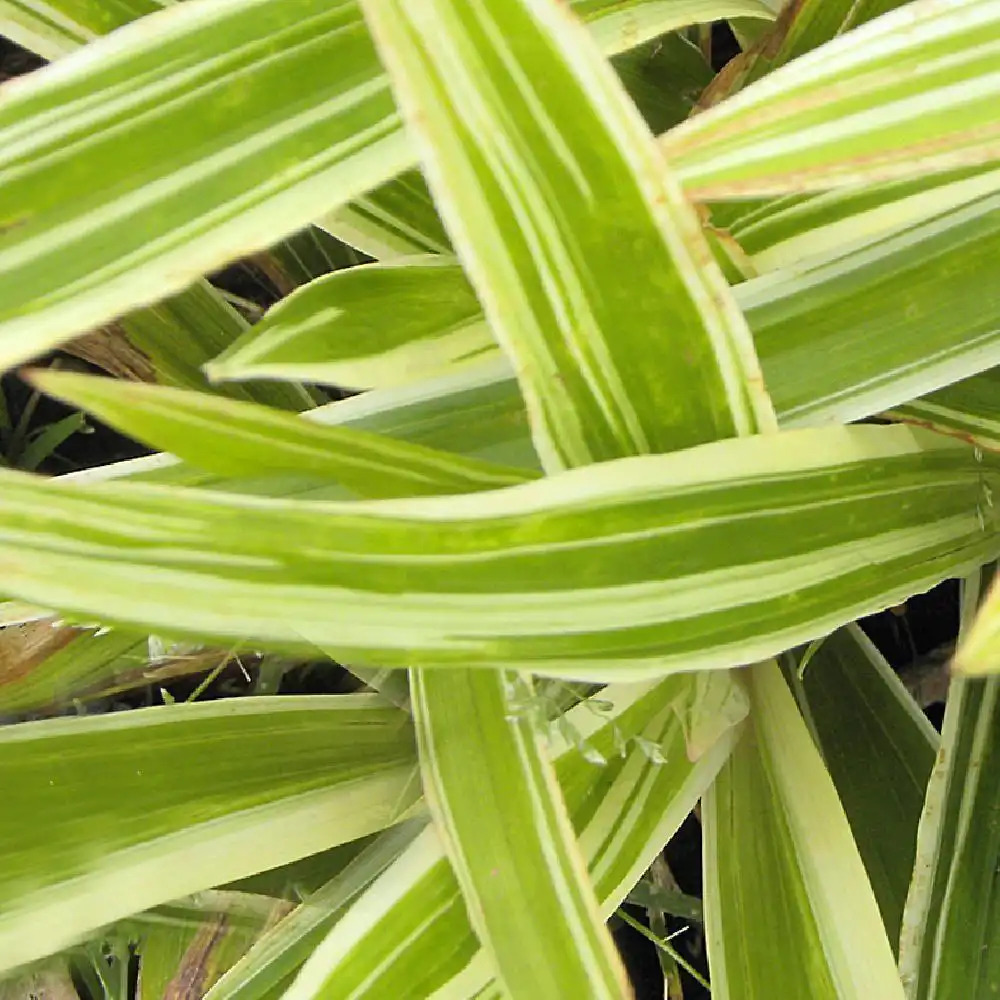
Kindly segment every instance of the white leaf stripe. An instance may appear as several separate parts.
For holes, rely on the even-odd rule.
[[[304,365],[314,380],[326,379],[337,385],[362,387],[401,384],[425,374],[428,366],[451,367],[476,364],[499,353],[495,340],[485,324],[478,301],[453,257],[423,255],[397,258],[391,262],[364,265],[339,271],[304,285],[267,312],[264,318],[205,368],[211,379],[241,377],[245,366],[283,378]],[[391,323],[384,312],[384,302],[392,301]],[[383,302],[383,308],[371,308],[375,301]]]
[[[747,18],[773,20],[776,12],[763,0],[639,0],[632,2],[617,0],[570,0],[571,9],[580,17],[602,15],[594,22],[593,33],[599,43],[617,44],[614,48],[627,48],[639,45],[673,30],[693,24],[708,23],[729,18]]]
[[[11,287],[0,322],[3,337],[0,358],[9,364],[74,331],[96,325],[129,306],[142,304],[180,287],[240,249],[260,248],[314,216],[324,188],[360,194],[372,180],[386,179],[405,164],[397,119],[356,5],[304,2],[292,9],[268,0],[195,1],[147,17],[59,62],[11,93],[0,115],[0,177],[5,178],[0,215],[12,222],[0,239],[0,256]],[[52,204],[48,195],[69,162],[86,182],[84,197]],[[239,127],[241,101],[253,101],[255,129]],[[178,130],[188,141],[166,153],[161,138]],[[344,79],[318,70],[331,65],[362,68]],[[305,105],[294,96],[296,87],[309,87],[311,100]],[[59,283],[52,289],[52,261],[58,261]],[[226,173],[225,198],[219,198],[219,173]],[[121,144],[131,151],[122,165]]]
[[[903,998],[894,959],[870,884],[834,786],[776,663],[754,667],[752,686],[758,729],[769,775],[783,803],[798,862],[832,976],[840,996]]]
[[[841,998],[902,1000],[902,990],[893,955],[868,878],[829,773],[777,665],[773,661],[750,667],[747,677],[751,695],[751,724],[704,801],[706,866],[705,914],[713,992],[731,1000],[755,1000],[780,993],[836,1000]]]
[[[808,257],[830,257],[836,252],[920,225],[1000,190],[1000,170],[990,166],[978,166],[856,188],[844,188],[808,195],[770,199],[743,213],[735,212],[733,204],[722,208],[725,226],[744,251],[749,255],[758,274],[784,267],[792,267]]]
[[[278,986],[294,972],[345,910],[412,842],[426,824],[425,819],[414,819],[392,827],[376,838],[331,879],[313,892],[290,913],[256,940],[246,954],[223,974],[204,996],[203,1000],[251,1000]]]
[[[70,0],[0,0],[0,33],[27,49],[50,61],[65,55],[101,35],[132,20],[170,5],[172,0]]]
[[[994,975],[990,944],[996,937],[995,873],[996,855],[996,783],[988,779],[996,769],[1000,681],[996,678],[969,678],[958,676],[951,681],[941,736],[941,747],[931,775],[917,837],[916,858],[900,936],[900,971],[908,1000],[945,1000],[949,997],[988,993]],[[960,652],[978,626],[984,607],[976,614],[983,589],[994,575],[992,568],[963,579],[961,595]]]
[[[0,501],[0,554],[10,595],[81,615],[225,637],[301,645],[303,640],[360,660],[387,664],[529,666],[538,672],[574,676],[640,676],[648,671],[729,665],[764,651],[788,647],[996,555],[995,513],[983,491],[997,477],[991,462],[940,436],[904,428],[863,427],[799,432],[713,444],[674,455],[621,460],[493,493],[352,505],[281,501],[149,487],[78,487],[5,473]]]

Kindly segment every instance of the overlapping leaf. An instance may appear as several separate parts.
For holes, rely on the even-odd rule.
[[[8,365],[127,310],[180,289],[229,257],[272,243],[330,207],[393,175],[407,164],[407,155],[390,95],[356,5],[347,1],[287,4],[270,0],[234,0],[209,4],[195,0],[141,19],[12,87],[0,115],[2,197],[0,201],[0,266],[8,279],[0,320],[0,363]]]
[[[1000,196],[992,192],[860,247],[837,249],[738,286],[733,291],[755,335],[765,379],[781,423],[796,425],[853,420],[890,408],[1000,362],[1000,295],[992,278],[1000,240]],[[246,343],[212,367],[213,374],[234,377],[289,374],[349,380],[365,375],[383,385],[452,370],[489,350],[489,331],[475,323],[475,294],[455,266],[414,262],[413,266],[351,270],[304,288],[289,306],[280,305]],[[396,397],[398,416],[381,424],[391,433],[408,424],[432,436],[442,424],[415,418],[417,413],[446,413],[444,396],[454,384],[451,406],[467,406],[459,423],[470,444],[457,445],[461,437],[422,439],[441,447],[470,451],[474,424],[490,435],[506,430],[511,443],[523,429],[523,410],[513,384],[503,385],[504,369],[481,367],[467,377],[415,389],[434,401],[402,423],[410,402],[406,395]],[[442,300],[437,321],[429,308],[394,327],[383,294],[404,294],[403,305]],[[362,347],[354,333],[364,330],[369,348]],[[452,330],[457,316],[462,318],[459,333]]]
[[[174,0],[0,0],[0,33],[48,60],[54,60],[99,37],[138,18],[158,11],[169,5]]]
[[[729,707],[716,721],[713,740],[694,761],[680,710],[688,704],[697,718],[700,706],[694,677],[677,677],[647,685],[617,685],[603,691],[595,702],[606,702],[602,709],[583,703],[567,714],[569,737],[558,740],[554,752],[558,778],[605,916],[609,916],[708,786],[730,751],[746,712],[746,699],[727,675],[716,675],[711,708]],[[376,882],[371,894],[351,908],[309,962],[288,1000],[353,996],[373,1000],[389,995],[433,995],[436,990],[454,996],[498,995],[495,970],[477,944],[456,881],[437,836],[431,828]]]
[[[547,471],[729,435],[774,418],[761,388],[749,335],[699,237],[698,223],[658,159],[650,136],[613,73],[582,29],[554,6],[536,0],[468,5],[438,0],[414,8],[388,0],[364,0],[363,5],[440,212],[496,335],[514,363],[531,421],[535,447]],[[462,890],[473,926],[511,996],[560,998],[580,991],[611,998],[627,993],[624,972],[604,928],[552,773],[528,721],[509,722],[506,692],[515,676],[464,670],[443,677],[413,672],[414,711],[425,791]],[[653,265],[642,296],[607,275],[598,280],[588,261],[624,232],[626,252]],[[693,390],[651,383],[636,362],[640,348],[688,358],[685,378]],[[522,886],[520,912],[511,912],[504,882]],[[671,318],[651,340],[651,320],[666,308]],[[481,789],[497,789],[484,801]],[[530,82],[545,77],[544,90]]]
[[[130,678],[135,682],[144,682],[144,671],[149,661],[147,636],[129,630],[101,631],[62,628],[50,619],[0,630],[0,717],[67,706],[77,699],[86,700],[88,695],[107,694],[121,686]],[[215,653],[208,662],[213,666],[220,657]],[[199,658],[198,663],[204,668],[205,658]]]
[[[211,269],[243,253],[265,247],[411,166],[414,160],[355,0],[307,0],[292,7],[282,0],[188,0],[122,28],[10,88],[0,116],[0,265],[9,281],[0,317],[0,365],[7,367],[130,310],[180,290]],[[63,6],[49,3],[74,37],[88,37],[93,28],[81,27]],[[591,16],[621,15],[621,6],[597,5]],[[607,44],[630,45],[629,37],[612,31]]]
[[[768,405],[746,387],[758,378],[752,344],[699,235],[697,221],[655,153],[647,131],[609,69],[593,59],[573,23],[549,4],[534,4],[529,15],[510,4],[503,10],[445,16],[427,4],[412,18],[399,11],[375,25],[400,52],[398,100],[413,120],[428,180],[494,333],[512,358],[531,421],[536,449],[551,467],[670,448],[755,427]],[[635,362],[648,353],[685,360],[674,379],[697,384],[700,391],[677,396],[674,383]],[[453,55],[436,60],[433,38],[453,32],[478,53],[477,76],[462,59],[458,41]],[[613,242],[618,251],[616,281],[594,281],[592,261]],[[526,88],[522,64],[546,63],[547,97]],[[525,39],[508,53],[494,39]],[[566,389],[552,394],[550,382],[555,372]],[[661,322],[665,302],[671,302],[671,323]]]
[[[1000,450],[1000,394],[1000,369],[994,368],[971,378],[956,382],[938,391],[892,408],[887,415],[899,420],[928,427],[942,433],[950,434],[984,448],[994,451]]]
[[[299,968],[355,899],[401,854],[423,827],[424,821],[417,819],[402,823],[378,836],[340,871],[313,892],[290,913],[257,940],[242,959],[233,965],[205,995],[205,1000],[257,1000],[283,991]]]

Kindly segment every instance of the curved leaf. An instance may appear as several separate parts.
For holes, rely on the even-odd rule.
[[[996,513],[985,501],[985,489],[995,489],[995,462],[946,438],[901,427],[858,427],[791,432],[712,444],[671,455],[620,460],[489,493],[426,499],[336,504],[270,500],[129,484],[86,486],[4,472],[0,480],[0,560],[8,593],[85,618],[145,624],[149,629],[329,649],[344,660],[404,666],[491,665],[573,677],[629,677],[743,662],[812,638],[997,556]]]

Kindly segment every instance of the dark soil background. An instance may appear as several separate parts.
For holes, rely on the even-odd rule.
[[[956,638],[958,618],[958,586],[952,580],[927,593],[908,600],[903,608],[866,618],[861,624],[895,669],[904,670]],[[97,422],[89,421],[91,433],[72,435],[42,467],[42,471],[56,474],[143,455],[146,449]],[[636,990],[637,1000],[663,1000],[663,979],[653,944],[619,920],[611,928]],[[663,853],[682,892],[701,896],[701,833],[696,819],[691,815]],[[28,429],[45,426],[71,413],[65,406],[47,398],[36,398],[14,372],[0,377],[0,386],[13,418],[33,407]],[[284,675],[280,689],[288,693],[332,693],[349,688],[352,682],[346,672],[304,667]],[[213,277],[225,289],[265,305],[270,294],[250,265],[237,264]],[[689,928],[673,940],[674,947],[707,976],[704,938],[700,927],[672,919],[670,930]],[[0,83],[41,66],[42,61],[0,36]],[[226,668],[203,697],[223,697],[241,693],[254,679],[254,665],[249,663],[246,676],[237,668]],[[712,34],[713,65],[717,70],[738,52],[737,42],[726,25],[716,25]],[[706,1000],[710,994],[683,973],[684,1000]],[[197,678],[184,680],[170,686],[171,694],[183,700],[197,685]],[[85,369],[84,363],[56,352],[40,364],[52,363],[53,358]],[[932,722],[940,728],[943,706],[938,704],[926,710]],[[629,906],[629,912],[640,922],[645,917],[642,908]]]

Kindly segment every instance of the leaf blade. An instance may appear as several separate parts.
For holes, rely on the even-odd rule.
[[[995,516],[983,501],[983,487],[993,480],[992,461],[940,436],[899,427],[858,427],[789,432],[708,445],[673,455],[625,459],[486,494],[344,505],[272,500],[139,485],[87,486],[2,474],[0,549],[9,594],[81,615],[140,621],[153,631],[189,629],[195,634],[336,649],[343,659],[394,665],[492,665],[574,677],[641,677],[651,670],[721,666],[794,645],[996,555]],[[691,605],[690,593],[710,584],[714,600]],[[616,560],[594,559],[616,537]],[[845,517],[839,527],[828,520],[831,500]],[[211,607],[220,587],[228,593],[224,609]],[[158,539],[174,550],[168,559],[155,553]],[[157,580],[158,601],[145,597],[151,580]],[[104,512],[94,524],[93,502]],[[797,514],[779,516],[790,503]],[[667,516],[677,521],[664,535]]]
[[[960,0],[943,6],[933,2],[910,3],[845,34],[774,72],[739,94],[680,125],[662,138],[663,149],[692,196],[704,198],[743,197],[815,190],[916,175],[997,160],[1000,144],[991,109],[997,83],[991,71],[1000,24],[1000,8],[992,2]]]
[[[0,761],[10,802],[22,808],[7,811],[0,842],[6,857],[0,909],[0,964],[6,969],[72,944],[82,933],[146,907],[329,847],[339,836],[349,840],[390,824],[406,800],[413,773],[412,743],[403,715],[366,696],[343,699],[251,699],[144,709],[109,716],[27,723],[5,728],[0,736]],[[45,824],[32,828],[16,820],[25,812],[48,817]],[[81,829],[77,813],[81,802],[88,802],[87,821]],[[367,764],[350,746],[366,747]],[[205,753],[211,753],[214,768],[204,768]],[[251,742],[259,752],[247,757]]]

